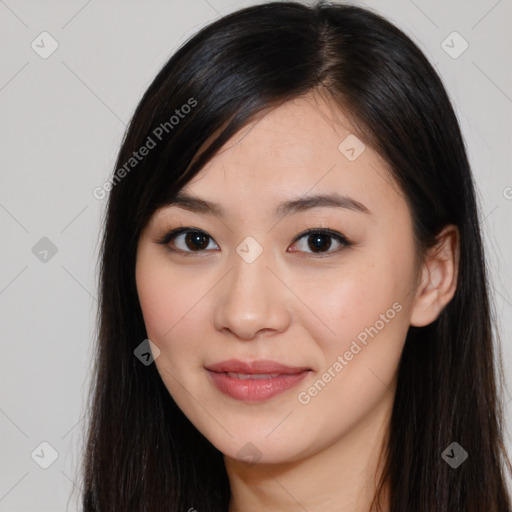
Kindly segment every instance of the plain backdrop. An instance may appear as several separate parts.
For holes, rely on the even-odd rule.
[[[85,398],[88,390],[96,319],[98,242],[106,200],[97,200],[91,192],[109,178],[127,123],[146,88],[173,52],[194,32],[219,16],[258,2],[226,0],[155,0],[144,2],[113,0],[48,0],[44,2],[0,0],[0,180],[1,265],[0,270],[0,325],[2,353],[0,363],[0,512],[52,511],[78,510],[80,446]],[[452,1],[372,0],[353,4],[369,7],[394,22],[420,46],[442,77],[460,119],[477,185],[506,373],[512,374],[512,272],[509,264],[512,254],[510,230],[512,207],[511,139],[512,129],[512,2],[508,0],[464,0]],[[505,393],[509,451],[511,446],[512,404],[510,390]]]

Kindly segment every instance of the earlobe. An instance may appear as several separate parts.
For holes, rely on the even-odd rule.
[[[436,245],[429,250],[421,269],[419,284],[416,289],[414,302],[411,315],[411,325],[418,327],[426,326],[436,320],[443,309],[453,297],[456,289],[459,263],[459,233],[456,225],[448,225],[438,234]]]

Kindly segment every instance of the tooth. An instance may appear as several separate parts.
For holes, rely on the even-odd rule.
[[[233,378],[236,378],[242,380],[252,379],[259,380],[272,378],[281,376],[280,375],[276,373],[272,374],[244,374],[233,372],[226,372],[227,375]]]

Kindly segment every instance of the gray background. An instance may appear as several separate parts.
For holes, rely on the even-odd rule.
[[[0,360],[0,511],[56,511],[77,509],[82,414],[89,382],[97,303],[96,266],[101,218],[107,201],[94,199],[92,191],[109,178],[125,128],[146,87],[180,43],[204,25],[222,14],[258,2],[225,0],[153,0],[149,2],[110,0],[36,1],[0,0],[0,142],[0,218],[2,242],[0,276],[0,327],[2,335],[2,356]],[[488,259],[493,281],[506,373],[512,369],[512,292],[510,219],[512,208],[511,137],[512,129],[511,0],[433,1],[385,0],[356,3],[383,13],[417,42],[442,76],[461,122],[478,187]],[[506,411],[508,431],[512,420],[512,395],[506,390]],[[51,466],[44,470],[38,465],[51,462],[52,451],[39,443],[46,441],[59,453]],[[46,31],[58,42],[58,49],[45,59],[40,56],[51,49],[51,39],[40,34]],[[44,252],[48,245],[49,239],[58,252]],[[464,39],[469,46],[459,57],[452,58],[464,48]]]

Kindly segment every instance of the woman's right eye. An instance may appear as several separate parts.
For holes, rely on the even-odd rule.
[[[214,242],[212,238],[206,233],[200,230],[182,227],[167,232],[157,243],[167,246],[169,250],[176,252],[181,252],[187,255],[195,253],[200,253],[206,250],[211,250],[210,244],[208,241]],[[217,244],[214,245],[219,249],[218,248]]]

